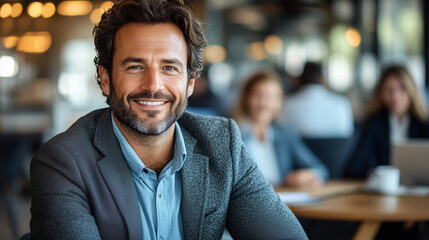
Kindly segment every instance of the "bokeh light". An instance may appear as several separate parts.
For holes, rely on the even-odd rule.
[[[371,53],[363,53],[361,58],[360,61],[359,69],[360,73],[360,81],[361,85],[365,90],[370,91],[374,88],[377,81],[377,69],[378,67],[376,57]]]
[[[423,46],[422,42],[423,38],[423,29],[424,29],[422,16],[420,14],[416,9],[408,8],[404,8],[401,12],[399,16],[399,23],[401,32],[403,37],[405,41],[406,47],[409,52],[417,55],[423,51],[422,46]]]
[[[346,40],[349,45],[353,47],[358,47],[360,45],[361,41],[361,36],[358,30],[352,27],[348,28],[345,34]]]
[[[64,1],[59,4],[57,9],[58,13],[59,14],[65,16],[77,16],[86,15],[90,13],[92,9],[92,3],[89,1]]]
[[[28,53],[41,53],[45,52],[50,48],[52,40],[51,36],[48,32],[44,31],[45,32],[28,32],[23,35],[20,39],[18,45],[17,50],[20,51]]]
[[[103,9],[101,10],[106,11],[110,9],[114,4],[112,1],[106,1],[102,3],[100,7],[100,9]]]
[[[378,22],[378,31],[377,33],[380,40],[381,45],[385,48],[391,48],[393,45],[395,38],[395,28],[394,24],[392,20],[389,16],[385,15],[381,16],[379,21]]]
[[[275,35],[270,35],[266,37],[264,41],[264,47],[267,52],[271,54],[275,54],[276,55],[282,53],[284,45],[283,40],[279,37]]]
[[[51,2],[48,2],[44,4],[44,7],[42,15],[43,18],[48,18],[52,17],[55,13],[56,9],[55,5]]]
[[[12,12],[12,6],[8,3],[6,3],[2,5],[0,9],[0,18],[6,18],[10,16]]]
[[[226,58],[226,53],[225,49],[221,46],[217,45],[214,45],[207,47],[204,52],[205,59],[210,63],[216,63],[223,62]]]
[[[267,24],[266,18],[265,17],[258,8],[249,6],[250,7],[242,7],[235,10],[230,13],[229,17],[229,21],[236,24],[240,24],[244,25],[248,28],[254,30],[261,30],[265,28]]]
[[[295,77],[299,76],[302,73],[304,64],[307,60],[306,55],[306,50],[304,46],[303,46],[298,42],[291,42],[286,49],[285,54],[285,68],[288,74]]]
[[[90,21],[95,24],[99,23],[101,19],[102,15],[104,12],[104,10],[100,8],[96,8],[91,12],[90,17]]]
[[[11,56],[5,55],[1,56],[0,57],[0,77],[12,77],[16,75],[18,73],[19,67],[17,60]]]
[[[309,61],[318,62],[323,61],[327,55],[328,51],[327,45],[326,44],[324,40],[319,37],[315,37],[306,41],[305,45],[306,45],[307,60]]]
[[[27,10],[28,15],[33,18],[36,18],[41,16],[43,12],[43,4],[40,2],[33,2],[28,5]]]
[[[227,62],[220,62],[222,63],[218,63],[211,65],[211,66],[208,70],[208,77],[211,89],[216,93],[219,94],[224,94],[230,87],[234,79],[235,70],[231,65],[226,63]]]
[[[246,47],[246,53],[248,57],[252,60],[259,61],[263,60],[267,58],[267,53],[264,47],[264,46],[263,42],[259,42],[259,41],[251,44]]]
[[[23,8],[21,4],[22,3],[14,3],[12,6],[12,11],[10,16],[13,18],[19,17],[22,14]]]
[[[19,38],[16,36],[6,36],[8,37],[4,37],[2,38],[3,44],[3,46],[8,49],[15,47],[17,45]]]
[[[72,105],[83,105],[87,102],[88,94],[88,90],[87,86],[86,75],[82,73],[64,73],[66,72],[60,74],[58,85],[58,90],[60,94],[64,97],[69,100]]]
[[[339,54],[335,54],[329,57],[329,62],[328,79],[329,85],[332,89],[340,92],[344,92],[352,86],[353,82],[353,73],[354,75],[352,63],[344,56]]]

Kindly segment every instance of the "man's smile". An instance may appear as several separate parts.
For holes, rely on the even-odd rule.
[[[168,102],[166,101],[149,101],[139,100],[135,100],[135,102],[141,105],[145,105],[154,106],[162,105]]]

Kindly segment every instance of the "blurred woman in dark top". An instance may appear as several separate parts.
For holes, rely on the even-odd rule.
[[[355,149],[352,153],[350,160],[346,169],[346,177],[355,178],[366,178],[368,170],[380,165],[390,165],[390,152],[392,144],[415,138],[429,138],[429,129],[427,109],[413,79],[409,72],[403,66],[391,66],[384,71],[376,87],[371,101],[367,109],[366,118]]]
[[[276,122],[281,110],[283,99],[283,90],[279,77],[272,72],[262,71],[254,74],[244,84],[236,111],[234,113],[234,118],[239,124],[243,140],[262,173],[271,184],[276,185],[283,185],[316,188],[321,186],[328,177],[328,170],[324,165],[311,151],[293,130],[279,125]]]

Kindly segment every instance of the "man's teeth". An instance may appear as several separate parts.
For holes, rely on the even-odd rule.
[[[149,105],[161,105],[165,103],[166,102],[158,102],[144,101],[137,101],[138,104]]]

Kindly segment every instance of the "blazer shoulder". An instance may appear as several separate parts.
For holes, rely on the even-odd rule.
[[[222,117],[206,116],[199,115],[187,112],[185,112],[182,117],[178,121],[180,126],[193,138],[198,142],[198,146],[204,151],[215,152],[224,151],[224,152],[228,151],[231,147],[238,146],[242,141],[240,132],[238,127],[234,120]]]
[[[187,112],[186,111],[178,121],[180,126],[181,126],[191,134],[195,137],[214,136],[224,133],[229,132],[231,127],[239,129],[238,128],[234,121],[230,119],[224,117],[210,116],[204,116]]]
[[[414,138],[429,138],[429,121],[423,121],[411,114],[410,117],[409,133],[409,137]]]

